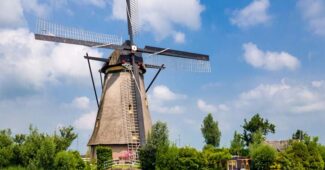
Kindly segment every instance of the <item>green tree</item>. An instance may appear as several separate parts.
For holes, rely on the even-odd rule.
[[[244,125],[242,126],[244,130],[243,136],[246,146],[250,146],[249,145],[254,142],[253,139],[253,134],[259,131],[265,136],[266,135],[271,132],[271,133],[275,133],[275,125],[269,122],[266,118],[266,120],[262,119],[259,114],[257,114],[253,116],[250,121],[246,121],[248,120],[244,119]]]
[[[76,170],[77,163],[75,159],[75,155],[71,152],[65,151],[60,151],[60,152],[56,154],[54,162],[54,166],[56,170]]]
[[[177,166],[179,162],[178,161],[179,154],[179,150],[176,145],[173,145],[169,146],[165,152],[162,152],[158,155],[156,163],[156,166],[152,168],[156,168],[158,170],[178,170],[178,166]]]
[[[271,169],[271,165],[273,165],[276,159],[276,150],[271,147],[271,146],[264,144],[255,144],[250,147],[250,155],[253,162],[253,168],[259,170],[266,170]]]
[[[98,146],[96,147],[97,163],[97,170],[105,170],[111,167],[112,163],[112,149],[108,147],[102,146]]]
[[[201,153],[196,150],[196,149],[189,147],[179,148],[178,159],[178,163],[176,167],[180,170],[198,170],[203,168],[203,161]]]
[[[169,145],[169,134],[167,124],[163,122],[157,121],[152,127],[151,133],[150,134],[150,138],[147,142],[152,144],[156,146],[165,146]]]
[[[13,154],[13,142],[11,136],[11,130],[9,129],[5,130],[1,130],[0,133],[0,168],[2,168],[8,166],[10,163],[10,161],[14,155]]]
[[[202,152],[203,162],[203,169],[208,170],[212,170],[227,169],[227,160],[231,159],[232,155],[230,153],[229,149],[225,149],[223,148],[221,149],[213,147],[215,146],[210,145],[206,145],[203,150]]]
[[[53,168],[53,166],[55,155],[55,145],[52,137],[50,136],[45,136],[43,140],[41,141],[41,145],[40,145],[36,155],[36,161],[37,167],[41,168],[46,169],[48,170]]]
[[[73,132],[73,127],[71,126],[67,126],[69,127],[61,127],[59,130],[59,135],[55,134],[54,137],[54,141],[56,145],[56,152],[62,151],[63,150],[67,150],[69,146],[70,146],[74,139],[75,140],[77,138],[77,134]]]
[[[165,153],[168,148],[169,144],[168,133],[168,129],[167,124],[159,121],[152,126],[151,132],[148,136],[147,142],[146,145],[142,146],[139,151],[140,161],[142,169],[147,170],[151,170],[155,168],[157,159],[161,157],[158,155]]]
[[[218,147],[220,143],[221,133],[218,126],[218,122],[213,120],[212,114],[210,113],[204,118],[203,123],[201,127],[201,131],[207,145],[212,145],[216,147]]]
[[[21,153],[22,163],[24,167],[30,166],[31,167],[36,167],[37,165],[36,156],[39,149],[42,144],[42,142],[46,135],[39,133],[37,128],[35,128],[31,125],[29,128],[29,133],[26,137],[25,141],[21,146]]]
[[[237,131],[235,131],[234,134],[233,140],[231,141],[230,152],[231,154],[241,156],[243,155],[243,151],[245,146],[245,143],[244,142],[241,134],[237,133]]]
[[[309,140],[310,138],[310,137],[307,133],[303,131],[298,129],[292,136],[292,139],[295,140],[301,140],[301,141],[305,140]]]

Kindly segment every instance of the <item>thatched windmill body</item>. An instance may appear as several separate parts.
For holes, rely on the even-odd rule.
[[[43,20],[38,21],[37,29],[35,35],[35,39],[63,43],[73,44],[99,48],[115,49],[109,58],[99,58],[86,55],[85,58],[87,59],[98,106],[98,110],[93,132],[88,144],[91,149],[91,156],[96,157],[95,147],[100,145],[109,146],[113,149],[113,160],[123,159],[136,160],[138,148],[146,142],[146,139],[151,127],[151,120],[146,93],[154,81],[161,70],[165,68],[164,63],[168,67],[189,71],[204,72],[210,71],[209,56],[206,55],[155,47],[147,46],[143,48],[138,48],[133,41],[134,35],[137,31],[136,26],[137,22],[136,17],[137,9],[135,0],[126,0],[127,7],[126,9],[128,25],[129,39],[122,44],[121,39],[115,36],[100,34],[54,24]],[[99,101],[98,98],[96,88],[90,64],[90,60],[104,62],[103,67],[99,70],[100,75],[104,75],[102,82],[102,93]],[[147,68],[159,69],[148,87],[145,89],[144,80],[144,75]],[[150,54],[145,57],[142,56],[143,53]],[[143,62],[146,58],[146,64]]]

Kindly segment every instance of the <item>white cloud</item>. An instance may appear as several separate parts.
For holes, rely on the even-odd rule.
[[[144,0],[138,3],[139,9],[139,21],[140,29],[147,31],[153,32],[158,40],[171,36],[176,32],[176,26],[184,26],[193,30],[199,29],[201,25],[201,21],[200,14],[204,10],[204,6],[200,2],[199,0]],[[113,7],[112,18],[122,20],[126,20],[125,1],[119,0],[113,0],[112,9]]]
[[[95,122],[96,118],[96,112],[89,112],[91,113],[87,113],[80,116],[82,117],[80,117],[74,122],[74,126],[78,129],[83,130],[92,130],[94,127]]]
[[[311,83],[313,87],[320,88],[320,87],[324,87],[325,83],[325,81],[323,80],[319,80],[317,81],[312,81],[312,83]]]
[[[167,86],[162,85],[158,85],[153,88],[153,89],[152,93],[148,96],[149,98],[149,106],[151,111],[159,113],[172,114],[180,114],[185,112],[185,108],[179,102],[179,101],[183,101],[187,97],[184,95],[175,93],[168,88]]]
[[[202,112],[209,113],[214,113],[227,111],[229,110],[227,106],[223,104],[218,105],[214,105],[206,103],[204,100],[200,99],[197,102],[197,106]]]
[[[298,68],[300,64],[299,60],[294,56],[286,52],[277,52],[267,51],[265,52],[261,50],[254,44],[250,42],[243,44],[243,45],[245,61],[249,64],[256,68],[260,68],[268,70],[273,71],[284,69],[294,70]]]
[[[167,86],[163,85],[158,85],[154,87],[153,92],[153,97],[157,100],[165,101],[169,101],[173,100],[186,98],[186,96],[184,95],[175,93],[170,90]]]
[[[89,77],[89,73],[86,61],[81,57],[87,52],[92,53],[92,55],[99,56],[103,55],[95,50],[80,46],[63,44],[58,44],[34,40],[34,35],[26,29],[6,30],[1,29],[0,32],[1,39],[0,40],[0,70],[2,73],[0,76],[0,87],[12,82],[10,85],[17,84],[28,88],[37,89],[44,87],[45,84],[49,82],[53,83],[62,82],[72,82],[79,83]],[[95,63],[94,67],[99,67],[98,63]]]
[[[240,10],[235,10],[231,19],[230,18],[231,23],[238,26],[238,27],[245,28],[254,26],[260,24],[265,24],[269,22],[271,18],[271,17],[268,13],[268,8],[270,7],[270,3],[269,0],[253,0],[249,5],[244,8]]]
[[[185,42],[185,34],[181,32],[178,32],[174,34],[174,40],[175,42],[180,44]]]
[[[247,110],[264,111],[270,113],[278,114],[293,113],[302,113],[325,112],[325,97],[324,92],[320,92],[318,89],[313,86],[303,85],[290,85],[283,82],[279,84],[261,84],[255,88],[245,92],[241,93],[240,98],[236,101],[236,105],[239,110]]]
[[[102,8],[106,7],[107,1],[105,0],[73,0],[77,3],[81,3],[87,5],[91,5]]]
[[[25,20],[23,12],[23,8],[20,2],[20,0],[3,0],[1,1],[0,10],[0,27],[14,27],[21,26],[25,24]]]
[[[32,13],[39,17],[43,17],[43,18],[49,14],[50,10],[50,8],[48,4],[43,3],[39,3],[38,0],[21,0],[21,2],[23,6],[24,11],[27,12]]]
[[[72,101],[72,105],[76,107],[77,108],[81,109],[85,109],[89,108],[90,101],[88,97],[83,96],[81,97],[77,97]]]
[[[307,21],[310,29],[314,34],[325,36],[325,2],[322,0],[299,0],[297,3],[298,8],[299,8],[302,13],[303,18]]]

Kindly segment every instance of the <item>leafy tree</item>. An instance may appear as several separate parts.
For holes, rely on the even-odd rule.
[[[176,167],[180,170],[195,170],[202,169],[203,165],[202,154],[195,149],[190,147],[183,147],[185,148],[180,148],[179,151],[178,163]]]
[[[70,146],[73,141],[73,140],[77,138],[77,134],[73,132],[73,127],[71,126],[67,126],[69,127],[61,127],[59,130],[59,135],[54,134],[54,141],[56,145],[56,152],[62,151],[63,150],[67,150],[69,146]]]
[[[244,120],[244,125],[242,126],[244,130],[243,136],[246,146],[248,146],[252,143],[254,142],[253,139],[253,134],[259,131],[265,136],[266,135],[271,132],[271,133],[275,133],[275,125],[269,122],[266,118],[266,120],[262,119],[259,114],[257,114],[253,116],[249,122],[245,119]]]
[[[157,147],[152,144],[153,143],[147,143],[147,144],[141,147],[139,151],[139,156],[141,167],[144,170],[151,170],[155,169],[156,164],[157,152]]]
[[[271,165],[273,165],[275,161],[276,157],[276,150],[271,147],[271,146],[264,144],[255,144],[250,147],[250,155],[252,159],[253,163],[253,168],[259,170],[266,170],[271,169]]]
[[[203,123],[201,127],[201,131],[205,140],[205,143],[209,145],[214,145],[212,146],[218,147],[220,143],[221,133],[218,126],[218,122],[213,120],[212,114],[210,113],[204,118]]]
[[[237,133],[237,131],[235,131],[234,134],[233,140],[231,141],[230,152],[231,154],[236,155],[243,155],[243,151],[245,146],[245,143],[244,142],[241,134]]]
[[[11,138],[11,133],[10,129],[6,129],[8,130],[1,130],[0,133],[0,168],[8,166],[10,163],[11,158],[14,156],[13,153],[13,149],[12,151],[13,146],[13,142]]]
[[[152,144],[156,146],[165,146],[169,145],[168,133],[169,135],[167,124],[159,121],[158,121],[152,126],[151,135],[150,133],[150,138],[147,142]]]
[[[158,155],[155,168],[158,170],[178,170],[177,164],[178,166],[179,149],[174,145],[170,145],[165,152],[162,152],[159,154]]]
[[[83,161],[81,156],[79,152],[77,151],[71,151],[74,155],[75,156],[76,164],[76,169],[78,170],[82,170],[86,169],[86,163]]]
[[[310,136],[305,132],[301,130],[298,129],[292,136],[292,139],[295,140],[302,140],[300,141],[306,140],[310,140]]]
[[[312,141],[309,137],[309,140],[303,141],[292,141],[288,147],[285,151],[280,153],[277,158],[276,160],[276,164],[274,165],[280,169],[324,169],[324,161],[322,157],[322,153],[320,148],[319,150],[320,145],[316,142],[318,142],[318,138],[313,138]]]
[[[29,129],[29,135],[27,135],[25,141],[23,145],[21,145],[21,154],[23,166],[26,167],[30,165],[30,167],[36,167],[37,165],[36,156],[39,149],[42,144],[42,142],[45,137],[45,135],[38,132],[38,129],[33,127],[34,126],[30,126]]]
[[[159,156],[157,155],[163,154],[167,150],[169,145],[168,132],[167,124],[162,122],[158,121],[152,127],[151,133],[148,135],[147,144],[141,147],[139,152],[141,167],[145,170],[151,170],[155,168],[156,164],[156,162]]]
[[[213,147],[215,146],[210,145],[206,145],[204,148],[202,153],[204,169],[206,170],[227,169],[227,160],[231,159],[232,155],[230,154],[229,149],[223,149],[225,148],[220,149]]]
[[[98,146],[97,148],[96,146],[97,163],[97,170],[105,170],[111,167],[112,159],[112,149],[108,147],[102,146]]]
[[[54,166],[56,170],[76,170],[77,163],[75,159],[75,155],[71,152],[65,151],[60,151],[60,152],[56,154],[54,162]]]
[[[52,137],[48,136],[47,136],[41,141],[41,145],[39,146],[39,150],[37,151],[36,158],[37,167],[39,167],[45,169],[52,169],[53,167],[54,160],[55,156],[55,145]]]

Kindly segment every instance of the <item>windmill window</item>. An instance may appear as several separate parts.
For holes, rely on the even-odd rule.
[[[132,111],[132,105],[130,103],[128,107],[129,113],[133,112]]]

